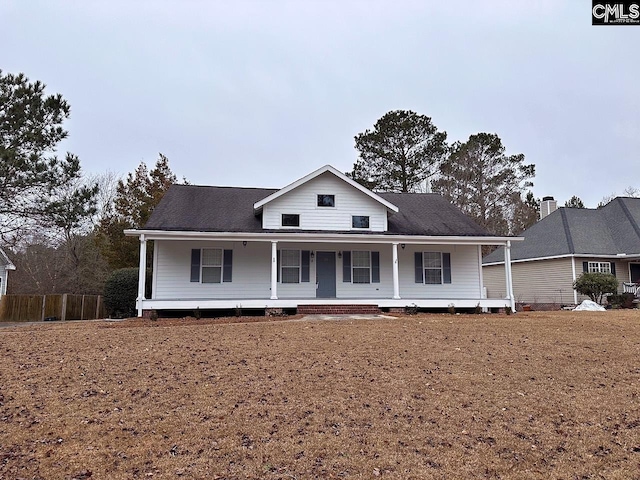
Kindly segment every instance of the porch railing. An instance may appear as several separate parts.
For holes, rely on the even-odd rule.
[[[631,293],[636,296],[639,296],[640,292],[640,284],[638,283],[636,283],[626,282],[622,284],[623,288],[623,293]]]

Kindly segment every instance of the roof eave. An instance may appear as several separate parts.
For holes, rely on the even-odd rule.
[[[126,236],[136,236],[146,240],[197,240],[242,241],[266,241],[313,242],[337,243],[346,241],[362,243],[387,243],[422,244],[426,243],[437,244],[499,245],[503,245],[510,241],[523,241],[524,237],[472,236],[455,235],[445,236],[392,234],[384,233],[363,235],[359,233],[338,233],[330,232],[326,233],[284,232],[270,232],[266,233],[248,232],[217,232],[129,229],[124,231]]]

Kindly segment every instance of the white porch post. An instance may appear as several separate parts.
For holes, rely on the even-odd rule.
[[[142,303],[145,298],[145,291],[146,269],[146,243],[147,241],[143,233],[140,236],[140,248],[139,271],[139,275],[138,296],[137,301],[138,317],[141,317],[143,313],[143,307]]]
[[[271,295],[270,299],[274,300],[278,299],[277,294],[277,241],[272,241],[271,244]]]
[[[515,313],[515,301],[513,291],[512,277],[511,264],[511,256],[510,252],[511,246],[511,242],[507,240],[505,247],[505,267],[507,299],[511,300],[510,301],[511,310]]]
[[[572,281],[575,282],[576,280],[576,271],[575,258],[573,255],[571,259],[572,261]],[[573,292],[574,304],[578,304],[577,291],[574,287],[573,289],[573,284],[572,283]]]
[[[393,299],[400,299],[399,282],[399,272],[398,249],[398,243],[393,242],[392,245],[392,261],[393,283]]]
[[[483,273],[482,264],[482,246],[478,244],[477,249],[478,260],[479,276],[479,291],[480,299],[481,299],[485,298],[484,293]]]

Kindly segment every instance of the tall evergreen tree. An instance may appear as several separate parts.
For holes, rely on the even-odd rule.
[[[583,202],[580,198],[575,195],[565,202],[565,207],[574,208],[585,208],[585,206]]]
[[[514,224],[514,199],[520,197],[525,189],[533,185],[530,180],[535,174],[535,166],[525,164],[524,154],[506,155],[501,139],[496,134],[480,133],[470,136],[467,142],[454,144],[448,158],[440,166],[440,177],[432,183],[433,191],[441,194],[493,234],[505,235],[514,233],[520,226]]]
[[[426,180],[436,172],[438,164],[444,157],[447,151],[446,132],[440,132],[432,122],[431,118],[411,111],[397,110],[389,112],[377,121],[372,130],[368,130],[355,136],[355,146],[359,153],[359,157],[348,176],[370,189],[391,192],[409,192],[421,190]]]
[[[177,182],[177,178],[170,168],[168,158],[160,153],[154,168],[150,172],[145,163],[141,162],[134,172],[130,172],[125,180],[119,180],[114,203],[113,212],[105,213],[98,228],[100,249],[112,269],[138,266],[139,258],[139,242],[137,238],[124,236],[123,230],[133,228],[140,228],[144,226],[156,206],[171,185]]]
[[[80,178],[80,163],[78,157],[70,153],[59,159],[55,154],[57,145],[69,135],[62,125],[69,116],[70,107],[60,94],[46,96],[44,84],[38,81],[32,83],[24,74],[5,74],[0,69],[0,240],[9,243],[15,243],[25,231],[35,226],[39,228],[54,226],[71,229],[93,213],[93,205],[97,187],[89,185],[70,190],[69,186]]]

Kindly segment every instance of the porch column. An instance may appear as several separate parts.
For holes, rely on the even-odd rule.
[[[479,278],[479,289],[480,297],[481,299],[485,298],[484,293],[483,273],[482,264],[482,246],[478,244],[477,249],[478,260]]]
[[[398,243],[393,242],[392,245],[392,261],[393,283],[393,299],[400,299],[399,284],[399,272],[398,249]]]
[[[505,247],[505,274],[507,298],[510,300],[511,311],[515,313],[515,301],[513,291],[512,277],[511,264],[511,256],[510,252],[511,246],[511,242],[507,240]]]
[[[278,299],[277,294],[277,241],[272,241],[271,244],[271,295],[270,299],[274,300]]]
[[[147,241],[143,233],[140,236],[140,248],[139,271],[139,279],[138,292],[137,303],[138,317],[141,317],[143,313],[143,308],[142,302],[145,298],[146,265],[146,245]]]

